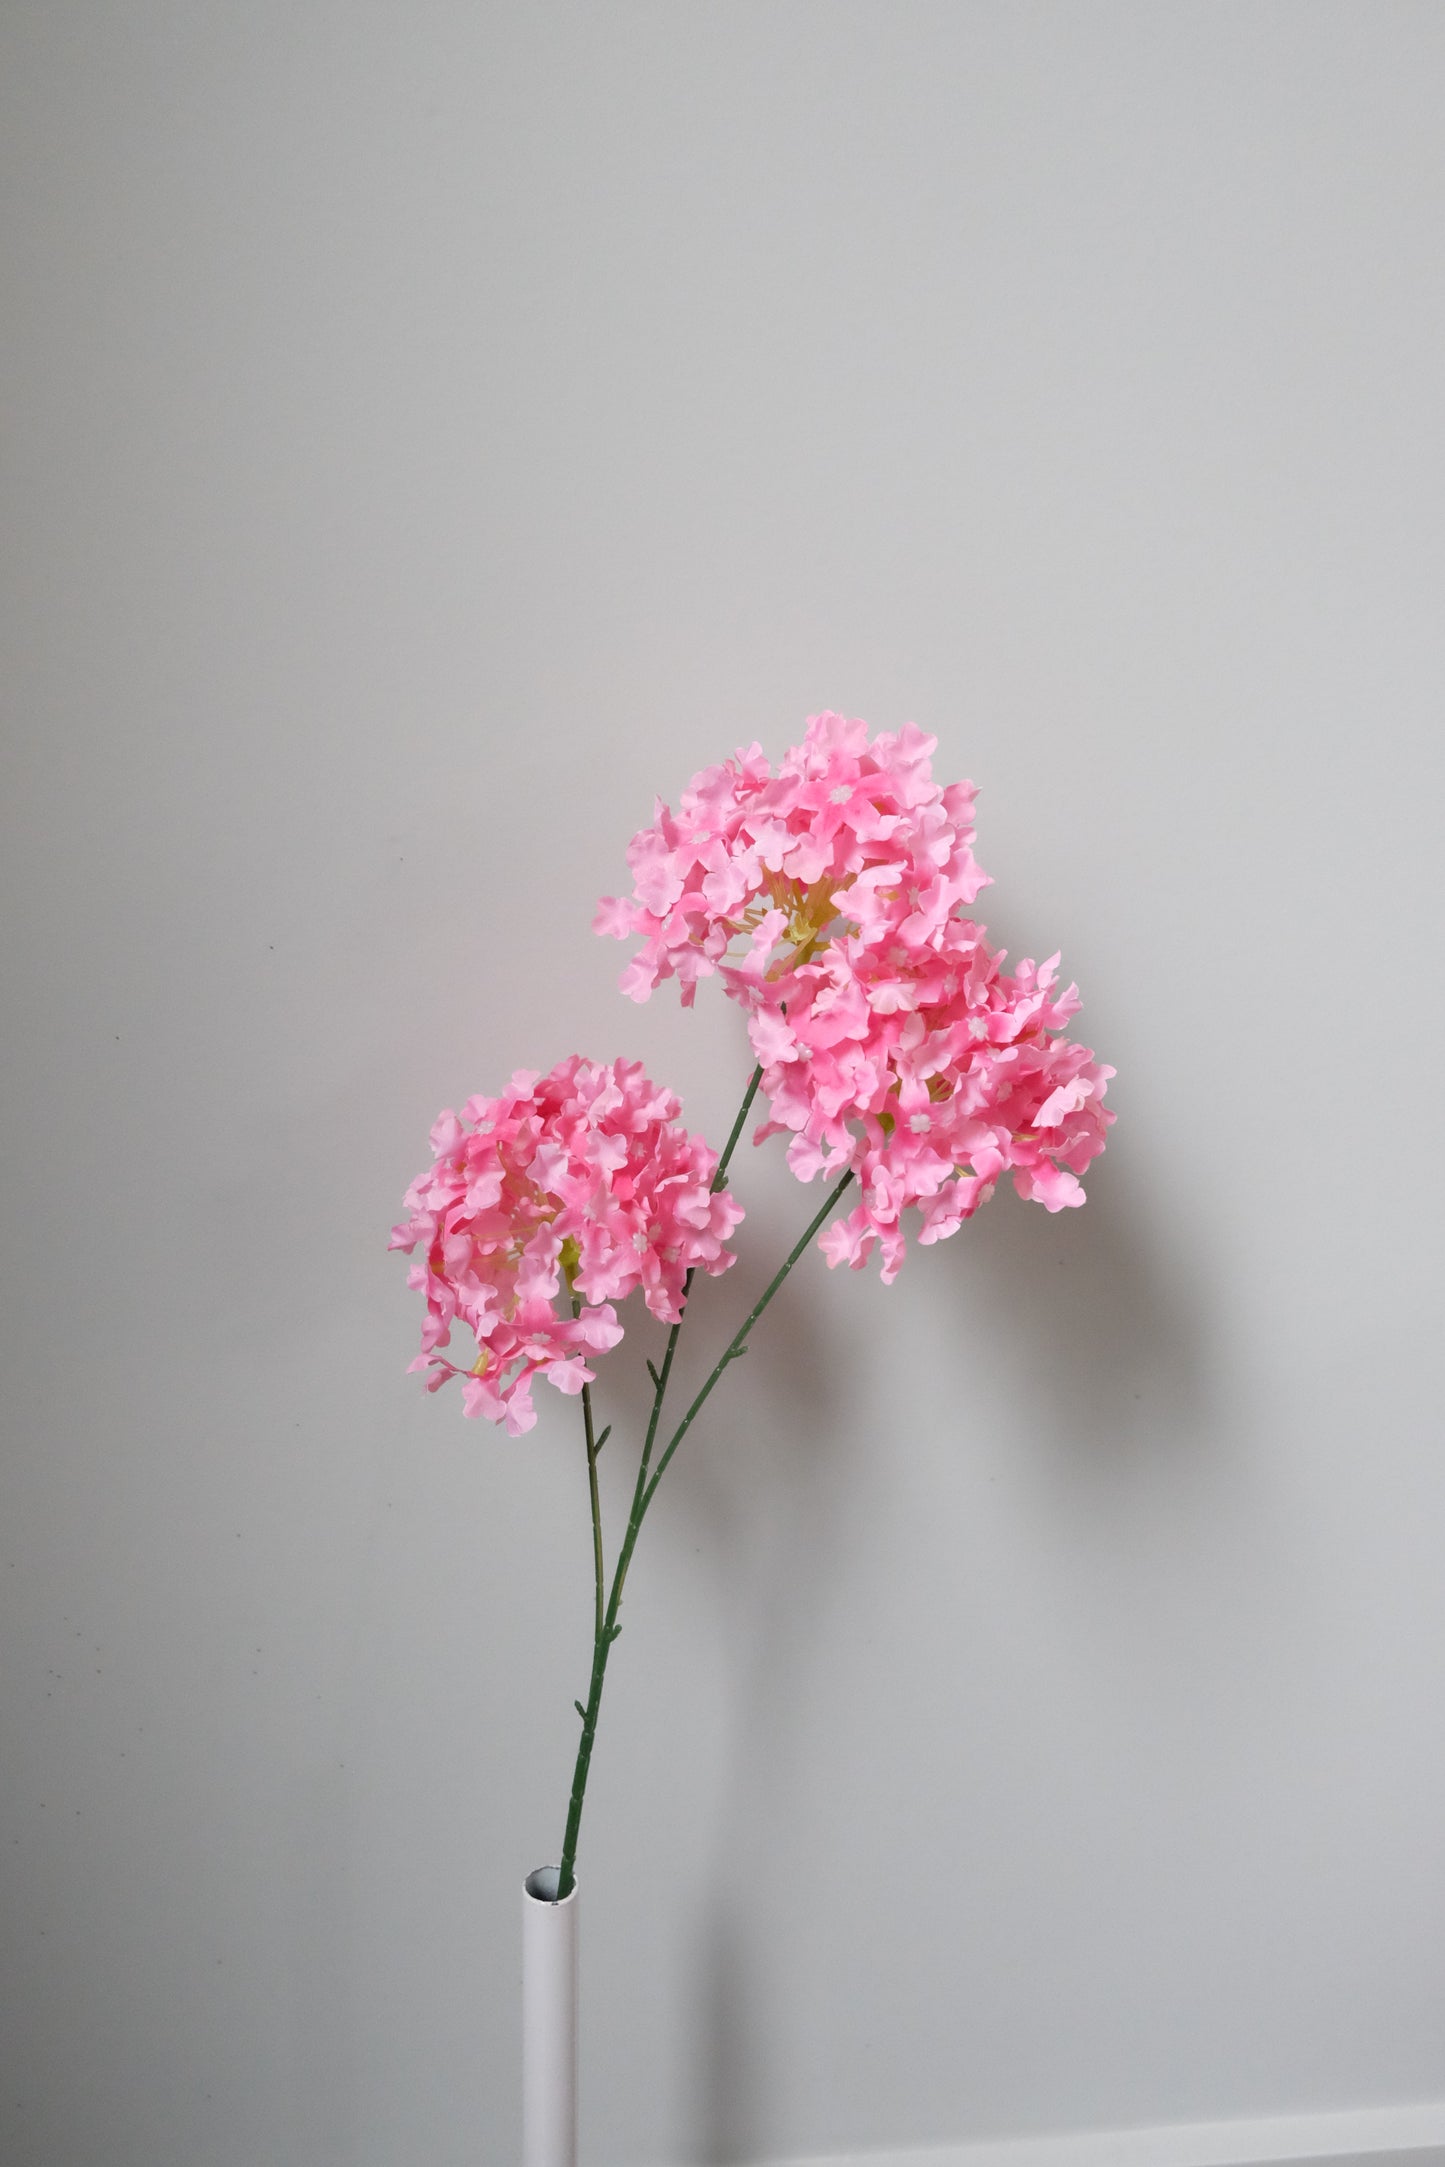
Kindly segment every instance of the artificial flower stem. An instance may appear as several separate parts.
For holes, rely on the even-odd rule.
[[[584,1383],[581,1394],[589,1483],[594,1555],[595,1583],[595,1636],[601,1637],[604,1617],[605,1567],[597,1461],[598,1448],[596,1443],[590,1385]],[[574,1292],[572,1298],[573,1319],[580,1316],[581,1298]]]
[[[854,1177],[851,1168],[844,1173],[736,1333],[698,1393],[658,1461],[642,1498],[642,1510],[644,1514],[665,1469],[692,1422],[703,1406],[729,1363],[744,1351],[748,1335],[806,1248],[816,1236]],[[624,1559],[619,1559],[619,1574],[625,1571]],[[630,1553],[625,1542],[624,1557]]]
[[[650,1462],[675,1351],[695,1272],[691,1269],[685,1278],[679,1316],[670,1330],[660,1370],[653,1372],[654,1398],[643,1448],[634,1498],[635,1507],[646,1485]],[[710,1185],[711,1192],[715,1193],[725,1186],[728,1167],[761,1082],[762,1067],[755,1067]]]
[[[713,1192],[719,1191],[724,1185],[730,1160],[739,1140],[749,1112],[760,1085],[763,1071],[760,1063],[754,1070],[710,1186]]]
[[[567,1897],[573,1886],[577,1842],[608,1654],[620,1628],[617,1621],[626,1576],[642,1522],[663,1471],[728,1364],[742,1351],[746,1338],[853,1178],[851,1168],[843,1175],[733,1337],[680,1423],[645,1487],[646,1462],[640,1472],[632,1510],[619,1555],[603,1622],[595,1642],[591,1681],[575,1767],[558,1882],[558,1901]],[[657,1382],[656,1409],[660,1407],[672,1350],[671,1343]]]
[[[603,1594],[604,1570],[598,1485],[589,1388],[582,1389],[592,1506],[596,1584],[596,1622],[592,1678],[577,1757],[558,1884],[559,1901],[571,1892],[576,1845],[607,1656],[621,1593],[621,1581],[614,1587],[612,1604],[604,1615]],[[690,1270],[685,1280],[680,1315],[670,1330],[660,1370],[654,1372],[654,1395],[634,1495],[631,1519],[639,1525],[652,1453],[676,1347],[694,1274]],[[761,1064],[754,1069],[709,1188],[715,1193],[725,1185],[727,1170],[761,1082]],[[574,1294],[574,1316],[581,1306]]]
[[[644,1493],[647,1488],[651,1459],[676,1348],[695,1272],[690,1269],[684,1282],[679,1315],[670,1330],[660,1371],[653,1371],[654,1394],[635,1487],[632,1512],[638,1523],[645,1506]],[[710,1185],[714,1194],[725,1186],[729,1163],[740,1138],[762,1078],[762,1067],[760,1063],[754,1069]]]

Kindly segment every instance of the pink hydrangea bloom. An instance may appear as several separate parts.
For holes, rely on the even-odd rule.
[[[929,763],[937,742],[911,727],[870,741],[865,724],[827,713],[811,718],[802,744],[785,754],[776,777],[756,745],[700,776],[632,842],[633,898],[603,900],[596,930],[644,940],[622,983],[639,1000],[675,974],[689,1003],[700,977],[716,972],[744,1007],[771,1114],[757,1135],[790,1132],[789,1163],[802,1179],[856,1169],[860,1200],[820,1238],[829,1262],[861,1266],[878,1245],[885,1281],[897,1275],[905,1249],[902,1213],[916,1207],[925,1244],[957,1231],[1007,1171],[1020,1194],[1055,1210],[1084,1201],[1077,1177],[1103,1147],[1110,1114],[1101,1103],[1110,1070],[1061,1034],[1079,1005],[1075,987],[1056,991],[1056,958],[1009,973],[965,910],[988,879],[973,859],[973,785],[936,786]]]
[[[853,1166],[859,1179],[858,1203],[819,1238],[829,1262],[861,1267],[878,1245],[884,1282],[895,1278],[905,1255],[904,1211],[918,1209],[917,1239],[925,1245],[952,1235],[992,1194],[999,1177],[1009,1174],[1019,1195],[1056,1211],[1085,1201],[1078,1176],[1103,1148],[1112,1113],[1101,1104],[1111,1070],[1062,1031],[1079,1006],[1076,988],[1056,989],[1057,957],[1007,973],[972,922],[958,919],[933,968],[918,970],[909,983],[910,1006],[870,1012],[862,1030],[832,1040],[827,1001],[815,989],[788,1009],[792,1045],[778,1045],[762,1077],[772,1113],[758,1135],[790,1131],[789,1164],[804,1180]],[[825,992],[852,975],[867,989],[876,960],[843,947],[836,958],[818,960]],[[825,1018],[822,1044],[813,1033],[821,998]]]
[[[787,994],[783,982],[824,943],[840,916],[867,944],[911,952],[938,930],[961,904],[971,903],[988,879],[972,857],[974,785],[964,782],[941,788],[931,780],[930,760],[937,743],[912,725],[870,741],[866,723],[825,712],[809,719],[803,743],[784,754],[776,777],[758,744],[696,777],[682,794],[676,815],[659,800],[654,823],[635,836],[627,852],[635,887],[631,899],[604,898],[594,923],[597,931],[623,938],[641,932],[644,943],[622,977],[623,990],[642,1001],[662,978],[679,977],[684,1005],[692,1005],[698,979],[720,970],[731,988],[765,1008]]]
[[[597,1065],[574,1055],[545,1076],[518,1070],[501,1096],[471,1098],[459,1114],[444,1110],[430,1133],[434,1162],[406,1191],[407,1218],[392,1231],[390,1247],[419,1253],[408,1282],[427,1297],[421,1352],[410,1368],[427,1371],[429,1391],[461,1375],[465,1414],[504,1422],[513,1436],[533,1427],[532,1378],[541,1374],[567,1394],[594,1380],[587,1358],[614,1346],[623,1336],[614,1305],[639,1286],[650,1313],[666,1323],[678,1321],[689,1271],[723,1272],[735,1260],[726,1243],[744,1214],[729,1193],[710,1189],[718,1160],[704,1140],[681,1127],[677,1097],[649,1081],[639,1064]],[[472,1329],[479,1358],[465,1370],[441,1354],[456,1320]]]

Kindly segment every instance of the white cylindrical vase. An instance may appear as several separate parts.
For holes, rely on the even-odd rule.
[[[560,1876],[558,1867],[543,1867],[526,1878],[523,1899],[523,2115],[525,2167],[577,2167],[577,1884],[560,1903],[555,1899]]]

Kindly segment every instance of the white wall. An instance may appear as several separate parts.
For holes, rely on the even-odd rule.
[[[630,1009],[588,918],[659,793],[756,734],[776,754],[821,705],[938,732],[940,772],[979,780],[990,923],[1016,952],[1063,946],[1121,1116],[1085,1210],[1056,1219],[1004,1199],[889,1289],[809,1263],[669,1477],[631,1581],[584,1830],[587,2159],[637,2167],[1416,2102],[1445,2097],[1439,863],[1445,14],[1430,5],[577,5],[11,2],[2,19],[9,762],[3,1766],[4,2157],[16,2167],[455,2167],[516,2157],[518,1883],[557,1843],[588,1651],[588,1546],[576,1408],[548,1394],[533,1438],[512,1444],[404,1376],[419,1318],[384,1238],[437,1106],[574,1049],[643,1055],[719,1140],[746,1069],[738,1019],[719,1001]],[[810,1207],[770,1147],[743,1165],[749,1260],[698,1303],[698,1360]],[[606,1370],[606,1415],[635,1418],[640,1329]],[[614,1530],[628,1442],[605,1459]]]

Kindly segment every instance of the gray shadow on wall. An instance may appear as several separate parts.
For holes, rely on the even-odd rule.
[[[767,2135],[756,2114],[776,2055],[750,1957],[743,1883],[765,1830],[776,1835],[789,1776],[791,1718],[817,1620],[792,1560],[806,1548],[812,1586],[836,1551],[839,1504],[848,1485],[847,1348],[840,1325],[830,1331],[827,1276],[820,1270],[793,1279],[755,1343],[751,1415],[768,1442],[760,1453],[754,1440],[722,1464],[699,1461],[686,1501],[721,1585],[750,1591],[733,1622],[745,1647],[717,1864],[696,1927],[695,2037],[704,2042],[692,2158],[703,2167],[732,2167],[764,2155]],[[964,1373],[971,1356],[1010,1366],[1038,1441],[1043,1479],[1091,1493],[1101,1514],[1162,1455],[1196,1461],[1210,1424],[1204,1296],[1163,1241],[1136,1176],[1108,1156],[1093,1171],[1084,1208],[1057,1216],[1003,1193],[955,1238],[928,1253],[928,1336],[943,1374]]]
[[[826,1567],[836,1548],[837,1503],[847,1488],[846,1349],[836,1323],[830,1331],[829,1274],[821,1256],[809,1249],[755,1332],[748,1361],[746,1395],[730,1398],[730,1415],[739,1425],[722,1452],[698,1454],[675,1501],[689,1516],[731,1640],[743,1653],[732,1732],[727,1793],[719,1803],[720,1841],[693,1930],[698,1953],[691,2036],[701,2042],[690,2158],[709,2167],[731,2167],[762,2154],[767,2134],[757,2118],[757,2102],[775,2089],[768,2072],[776,2053],[750,1954],[741,1880],[757,1850],[775,1840],[784,1818],[778,1802],[790,1782],[796,1683],[816,1628],[815,1608],[794,1562],[806,1551],[812,1572]],[[746,1258],[731,1275],[734,1312],[742,1315],[766,1283],[767,1269]],[[815,1186],[783,1192],[787,1203],[813,1211],[823,1193]],[[775,1255],[787,1233],[763,1247]]]
[[[1009,1184],[952,1240],[939,1246],[944,1296],[1000,1361],[1012,1363],[1018,1392],[1033,1405],[1038,1440],[1074,1469],[1086,1464],[1094,1480],[1106,1466],[1122,1480],[1148,1457],[1194,1451],[1206,1429],[1210,1386],[1207,1291],[1202,1277],[1160,1239],[1134,1167],[1107,1154],[1084,1176],[1089,1199],[1082,1208],[1052,1215],[1017,1198]]]

